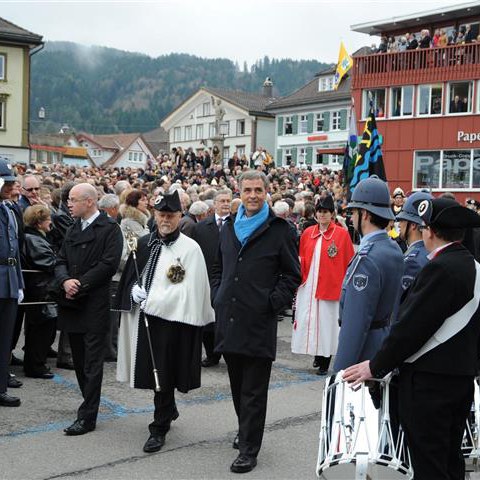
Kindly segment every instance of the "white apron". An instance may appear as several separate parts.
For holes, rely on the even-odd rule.
[[[339,311],[339,301],[319,300],[315,298],[317,287],[320,264],[322,241],[324,237],[320,236],[316,244],[312,261],[306,282],[297,289],[295,321],[292,333],[292,352],[294,353],[328,357],[336,354],[340,329],[338,325]]]

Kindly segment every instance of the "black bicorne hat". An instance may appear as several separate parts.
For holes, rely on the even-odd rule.
[[[156,202],[155,200],[154,208],[158,211],[175,212],[179,211],[180,212],[182,211],[181,204],[178,191],[177,190],[172,194],[166,194],[162,196],[157,197]]]
[[[327,195],[324,199],[320,198],[317,203],[315,207],[316,211],[323,210],[321,209],[328,210],[333,213],[335,211],[335,207],[333,198],[331,195]]]
[[[436,198],[432,200],[423,200],[418,203],[418,213],[425,225],[444,229],[455,228],[469,228],[480,227],[480,216],[473,211],[461,205],[455,200],[447,198]]]

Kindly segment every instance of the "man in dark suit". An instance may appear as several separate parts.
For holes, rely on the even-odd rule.
[[[67,233],[58,257],[55,274],[61,293],[58,299],[59,309],[58,313],[59,327],[68,333],[76,375],[84,400],[79,408],[76,421],[64,431],[68,435],[82,435],[95,429],[100,399],[106,338],[110,323],[110,282],[118,267],[122,253],[123,239],[121,231],[116,221],[97,209],[97,190],[89,184],[84,183],[75,186],[70,190],[68,204],[72,215],[76,220]]]
[[[277,333],[277,315],[291,305],[294,293],[301,281],[299,261],[295,240],[286,221],[275,216],[266,203],[268,187],[268,180],[264,173],[259,171],[246,171],[239,179],[242,203],[234,220],[227,220],[221,231],[219,253],[213,269],[212,296],[216,315],[215,344],[216,353],[223,354],[227,364],[234,406],[238,419],[238,444],[239,454],[229,469],[235,473],[244,473],[252,470],[257,464],[257,456],[261,447],[266,415],[268,388],[272,363],[276,356]]]
[[[204,257],[210,282],[212,281],[213,265],[218,252],[219,240],[219,233],[223,227],[224,223],[230,215],[232,196],[231,190],[225,189],[217,191],[214,198],[214,202],[215,214],[196,224],[193,231],[192,238],[198,243],[202,250]],[[212,323],[204,327],[203,334],[203,343],[205,350],[206,356],[202,361],[202,367],[210,367],[218,365],[221,355],[214,352],[214,324]]]
[[[399,366],[399,415],[411,456],[415,479],[464,479],[465,467],[461,446],[466,421],[473,399],[474,378],[477,373],[478,345],[480,334],[480,266],[466,248],[460,244],[466,229],[480,226],[480,217],[451,199],[440,198],[432,200],[422,200],[418,207],[418,214],[423,220],[423,239],[429,254],[429,263],[420,271],[400,309],[398,321],[393,327],[378,353],[372,359],[347,368],[343,378],[354,385],[373,377],[381,378]]]

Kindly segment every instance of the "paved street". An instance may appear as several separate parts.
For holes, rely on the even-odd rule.
[[[16,373],[24,383],[23,388],[9,393],[21,395],[23,405],[18,408],[2,408],[0,412],[0,477],[7,479],[39,479],[68,478],[111,479],[182,478],[239,478],[229,472],[229,466],[238,453],[230,447],[236,431],[236,419],[229,391],[226,367],[222,360],[219,367],[202,370],[203,387],[187,395],[177,394],[180,417],[172,426],[164,449],[155,455],[143,454],[142,447],[148,436],[147,426],[152,417],[152,392],[132,389],[115,381],[115,364],[106,364],[101,412],[96,431],[80,437],[65,437],[62,430],[73,421],[80,399],[73,372],[55,369],[56,377],[50,381],[24,378],[21,368],[16,367]],[[319,412],[324,381],[314,374],[310,358],[290,354],[290,323],[287,319],[279,324],[278,356],[272,372],[266,430],[257,468],[247,476],[253,478],[314,478],[320,423]]]
[[[151,479],[155,478],[192,479],[208,478],[212,479],[239,478],[229,471],[229,466],[236,456],[236,451],[230,447],[236,432],[236,420],[229,391],[226,367],[222,360],[219,367],[202,370],[202,387],[187,395],[177,394],[180,417],[173,425],[164,448],[157,454],[143,454],[142,447],[148,436],[147,426],[152,417],[152,392],[135,390],[115,381],[115,364],[106,363],[101,414],[95,431],[81,437],[66,437],[61,431],[74,420],[80,398],[73,372],[55,369],[56,377],[50,381],[24,378],[21,369],[16,369],[19,378],[24,381],[24,387],[14,392],[22,397],[22,406],[18,408],[2,408],[0,412],[0,479]],[[324,381],[314,374],[309,357],[290,354],[290,323],[287,319],[279,324],[278,356],[272,372],[266,430],[257,468],[246,476],[252,479],[314,479],[320,424],[319,414]],[[474,474],[471,479],[480,480],[480,474]]]

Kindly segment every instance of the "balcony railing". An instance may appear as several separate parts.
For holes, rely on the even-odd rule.
[[[463,44],[443,47],[413,50],[393,53],[372,54],[367,56],[354,57],[353,75],[352,80],[354,88],[361,88],[424,83],[458,80],[467,80],[480,78],[480,43]]]

